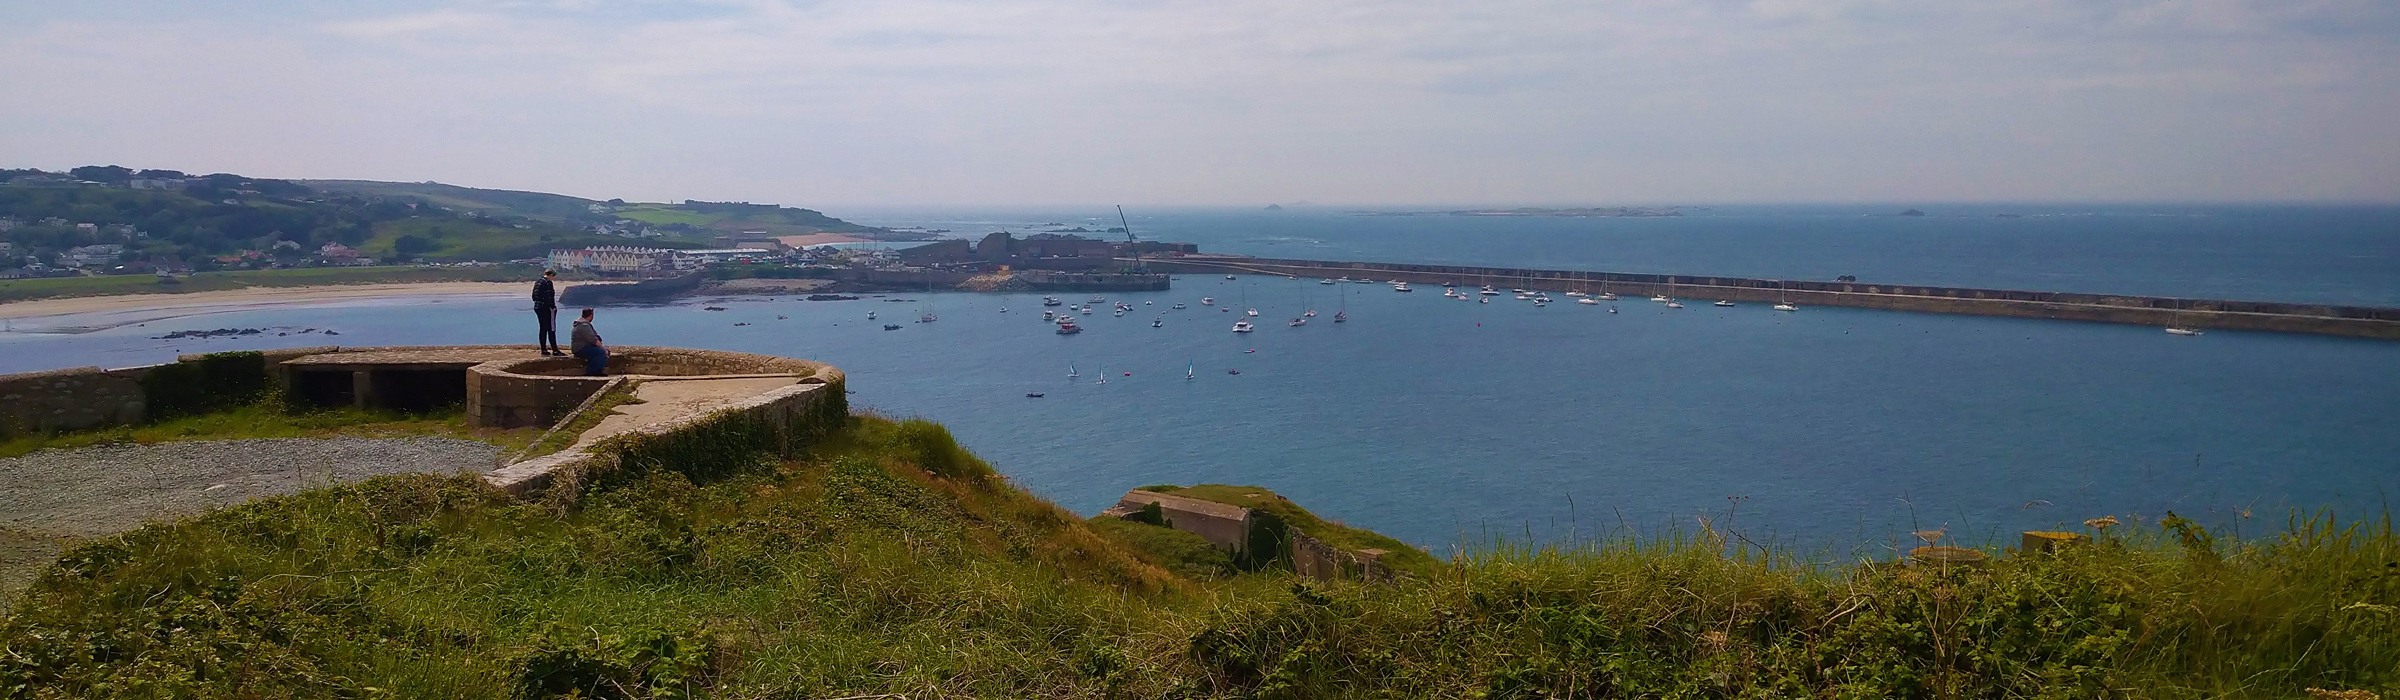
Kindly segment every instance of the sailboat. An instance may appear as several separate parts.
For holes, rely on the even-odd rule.
[[[2179,300],[2177,308],[2170,322],[2169,326],[2164,329],[2167,333],[2188,337],[2201,335],[2204,331],[2182,324],[2180,320],[2183,312],[2182,305]]]
[[[928,295],[926,304],[923,309],[918,323],[931,323],[939,320],[934,311],[932,296],[933,290],[933,283],[928,282]]]
[[[1239,333],[1248,333],[1254,330],[1252,325],[1247,319],[1236,322],[1232,328],[1232,332]]]
[[[1341,307],[1333,317],[1333,322],[1338,323],[1343,323],[1347,321],[1346,309],[1347,289],[1342,289]]]
[[[1072,362],[1070,362],[1070,369],[1067,377],[1071,379],[1076,378],[1080,376]]]
[[[1775,311],[1786,312],[1795,312],[1799,310],[1798,306],[1789,301],[1788,296],[1788,291],[1784,290],[1781,282],[1777,282],[1779,293],[1779,301],[1771,308]]]
[[[1601,283],[1600,292],[1594,298],[1604,301],[1616,301],[1618,296],[1608,291],[1605,281]]]
[[[1187,372],[1186,379],[1191,380],[1195,378],[1196,374],[1196,362],[1187,364]]]

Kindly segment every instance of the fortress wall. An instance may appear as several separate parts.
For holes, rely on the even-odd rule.
[[[1358,277],[1433,285],[1452,281],[1464,286],[1518,287],[1548,291],[1609,291],[1628,297],[1666,294],[1695,303],[1723,300],[1769,304],[1784,298],[1803,306],[1835,306],[1921,312],[2070,320],[2156,326],[2178,324],[2209,328],[2316,334],[2400,340],[2400,308],[2181,298],[1904,285],[1484,267],[1218,257],[1151,260],[1153,266],[1180,272],[1218,274],[1243,272],[1325,278]]]
[[[145,392],[140,380],[149,368],[106,370],[94,366],[32,373],[0,375],[0,436],[138,424],[147,419]]]

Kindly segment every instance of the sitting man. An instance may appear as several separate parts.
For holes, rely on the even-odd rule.
[[[580,318],[573,323],[570,343],[572,355],[585,361],[585,376],[605,376],[607,361],[607,351],[600,336],[593,325],[594,309],[584,307],[581,311]]]

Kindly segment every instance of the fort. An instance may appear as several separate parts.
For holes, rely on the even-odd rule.
[[[1923,312],[2326,335],[2400,340],[2400,308],[2010,290],[1838,281],[1783,280],[1713,276],[1643,274],[1566,270],[1259,258],[1221,255],[1182,255],[1144,260],[1152,269],[1171,272],[1261,274],[1303,278],[1399,280],[1417,284],[1490,285],[1554,291],[1585,291],[1768,303],[1786,301],[1803,306],[1833,306]]]
[[[413,346],[409,347],[319,347],[183,356],[176,363],[121,369],[82,368],[0,376],[0,435],[102,428],[209,410],[211,401],[243,400],[273,388],[295,409],[338,406],[420,412],[462,404],[472,425],[494,428],[547,427],[553,433],[585,425],[563,449],[544,455],[514,455],[482,475],[487,484],[513,495],[535,495],[560,477],[613,469],[630,460],[659,459],[680,450],[743,450],[787,455],[804,446],[810,436],[839,427],[847,412],[843,372],[826,364],[783,357],[678,348],[622,347],[610,355],[608,377],[582,377],[579,360],[543,356],[523,346]]]

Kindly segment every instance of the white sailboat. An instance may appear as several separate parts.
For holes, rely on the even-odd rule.
[[[1195,378],[1196,374],[1196,362],[1187,363],[1187,372],[1186,379],[1191,380]]]
[[[1080,376],[1072,362],[1070,362],[1070,368],[1067,377],[1071,379],[1076,378]]]
[[[1341,291],[1341,299],[1340,308],[1333,317],[1333,322],[1338,323],[1345,323],[1348,319],[1346,313],[1347,288]]]
[[[1779,296],[1779,302],[1772,307],[1773,311],[1786,312],[1795,312],[1799,310],[1798,306],[1789,301],[1788,292],[1783,289],[1781,282],[1778,282]]]
[[[2203,331],[2197,328],[2185,325],[2181,321],[2183,310],[2179,301],[2178,306],[2168,326],[2164,329],[2167,333],[2181,336],[2192,337],[2201,335]]]
[[[1232,328],[1232,332],[1239,333],[1246,333],[1253,332],[1254,329],[1251,323],[1245,319],[1236,322]]]

